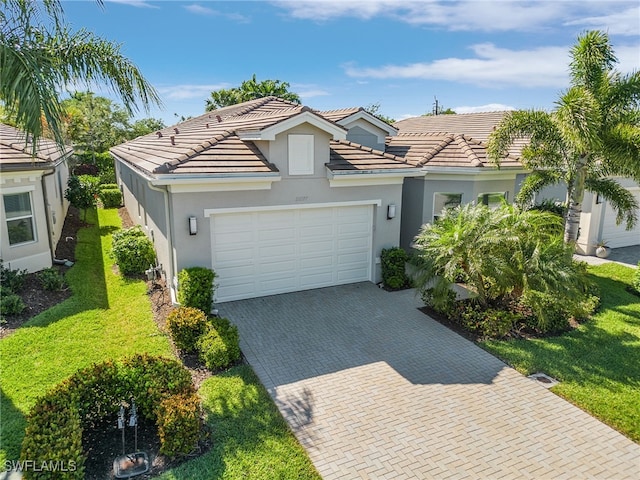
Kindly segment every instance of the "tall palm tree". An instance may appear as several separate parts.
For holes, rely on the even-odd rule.
[[[33,152],[36,148],[36,141],[48,131],[59,144],[63,144],[62,112],[59,95],[65,88],[82,83],[91,84],[104,83],[119,97],[130,112],[136,111],[140,102],[146,110],[152,104],[160,105],[160,100],[154,88],[142,75],[135,65],[120,52],[120,46],[103,39],[85,30],[72,32],[64,25],[62,17],[63,12],[60,0],[46,0],[39,2],[28,0],[0,0],[0,99],[6,111],[16,124],[33,138]]]
[[[269,79],[258,82],[254,73],[251,79],[243,81],[239,88],[223,89],[211,92],[210,98],[206,100],[205,111],[211,111],[220,108],[252,100],[269,96],[275,96],[294,103],[299,104],[301,99],[297,94],[289,91],[289,83],[278,80],[273,80]]]
[[[618,62],[606,33],[599,31],[589,31],[579,37],[571,52],[569,89],[560,96],[553,111],[517,111],[507,114],[488,140],[488,154],[497,165],[517,138],[529,138],[529,144],[522,150],[523,165],[532,170],[532,174],[527,177],[517,198],[520,203],[527,203],[534,193],[551,184],[564,183],[567,189],[568,212],[565,220],[564,239],[565,243],[576,243],[585,190],[598,194],[609,202],[616,212],[617,222],[625,221],[629,230],[636,224],[638,204],[631,193],[617,182],[615,177],[631,178],[640,184],[640,71],[624,75],[612,69]]]

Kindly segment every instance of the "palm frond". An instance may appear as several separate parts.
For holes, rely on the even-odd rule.
[[[608,202],[616,213],[616,223],[619,224],[625,221],[627,230],[631,229],[637,224],[638,218],[638,210],[640,207],[633,194],[614,179],[610,178],[588,178],[585,183],[586,188],[592,192],[598,194]]]

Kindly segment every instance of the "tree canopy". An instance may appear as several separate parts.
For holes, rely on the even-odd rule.
[[[564,242],[576,243],[585,190],[598,194],[609,202],[616,212],[618,224],[625,220],[628,230],[636,224],[638,204],[631,193],[619,183],[616,177],[630,178],[640,183],[640,74],[637,70],[625,75],[613,69],[618,62],[607,34],[600,31],[589,31],[579,37],[570,52],[570,86],[555,103],[555,109],[549,112],[538,110],[509,112],[488,139],[488,155],[497,165],[517,138],[527,138],[529,142],[522,152],[522,164],[532,171],[523,184],[517,199],[520,204],[527,204],[534,194],[546,186],[561,183],[566,185],[568,209],[565,221]]]
[[[297,94],[289,91],[289,83],[278,80],[271,80],[269,79],[258,82],[255,73],[251,79],[243,81],[240,86],[229,89],[222,89],[211,92],[210,98],[206,100],[205,111],[211,111],[220,108],[252,100],[269,96],[275,96],[294,103],[299,104],[301,99]]]
[[[121,53],[120,46],[104,39],[86,30],[72,31],[64,24],[61,0],[47,0],[40,2],[25,0],[0,0],[0,99],[8,116],[22,129],[34,139],[33,152],[37,149],[35,140],[48,133],[61,145],[64,141],[62,121],[64,112],[58,95],[70,85],[103,83],[122,100],[126,109],[131,113],[137,111],[139,104],[146,109],[152,104],[160,105],[160,99],[156,91],[132,62]]]

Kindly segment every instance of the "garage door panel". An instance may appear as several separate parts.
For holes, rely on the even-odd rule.
[[[640,244],[640,224],[631,230],[626,230],[626,223],[624,220],[620,225],[616,225],[616,214],[610,204],[604,205],[604,217],[602,229],[602,238],[607,241],[608,245],[613,248],[617,248],[636,245]],[[632,189],[629,191],[634,194],[635,199],[640,203],[640,189]]]
[[[371,241],[373,212],[372,205],[358,206],[327,207],[277,210],[239,214],[214,213],[211,232],[213,268],[220,274],[216,300],[220,302],[347,283],[370,280],[372,263]]]

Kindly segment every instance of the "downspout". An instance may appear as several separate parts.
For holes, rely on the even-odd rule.
[[[45,171],[41,177],[41,184],[43,195],[43,200],[46,220],[47,234],[48,241],[52,264],[56,263],[55,262],[55,247],[53,244],[52,232],[53,230],[50,208],[48,201],[48,197],[45,179],[45,177],[55,174],[55,167],[49,171]]]
[[[166,280],[168,280],[168,286],[171,298],[172,305],[178,305],[174,281],[175,270],[174,266],[173,241],[173,225],[170,219],[172,218],[170,212],[171,205],[169,201],[168,185],[163,188],[155,186],[149,180],[147,183],[150,189],[162,193],[163,195],[165,211],[165,220],[167,228],[167,235],[169,263],[166,275]]]

